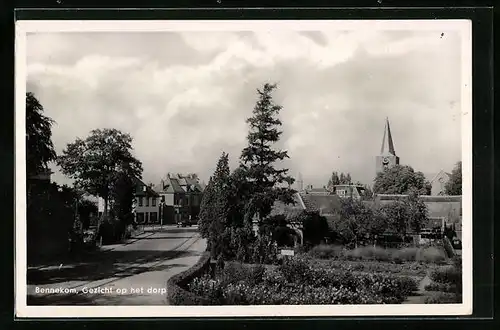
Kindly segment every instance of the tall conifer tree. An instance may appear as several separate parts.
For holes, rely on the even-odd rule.
[[[243,149],[240,159],[241,161],[240,166],[242,169],[248,185],[250,199],[247,203],[247,219],[256,215],[259,221],[264,219],[270,212],[275,201],[279,199],[285,202],[289,203],[293,202],[292,197],[294,192],[290,187],[294,181],[292,177],[287,175],[289,169],[279,169],[275,168],[275,163],[289,157],[287,151],[273,149],[273,144],[279,141],[282,131],[279,129],[282,123],[278,116],[282,107],[274,103],[271,95],[278,85],[266,83],[262,89],[257,89],[259,98],[254,108],[252,117],[246,120],[250,127],[249,133],[247,137],[248,142],[248,146]]]

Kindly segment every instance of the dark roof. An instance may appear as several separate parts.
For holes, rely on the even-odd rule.
[[[294,200],[295,204],[286,204],[283,202],[279,201],[275,201],[275,202],[271,211],[270,216],[283,215],[284,215],[288,218],[292,218],[300,214],[304,211],[300,198],[298,194],[294,194]]]
[[[134,179],[135,183],[135,190],[134,195],[137,196],[159,196],[159,194],[141,180],[139,178],[135,177]],[[144,191],[144,187],[146,187],[146,191]]]
[[[197,192],[203,192],[203,187],[199,183],[197,178],[189,177],[167,177],[163,180],[161,184],[157,186],[156,190],[163,193],[176,193]]]
[[[300,196],[305,206],[307,211],[312,212],[319,212],[322,214],[334,214],[340,209],[341,205],[341,201],[339,196],[333,194],[325,195],[307,194],[301,193]]]

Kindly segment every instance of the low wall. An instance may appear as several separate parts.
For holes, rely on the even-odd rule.
[[[167,298],[170,305],[211,305],[215,304],[211,300],[194,294],[185,289],[187,285],[193,278],[201,276],[209,271],[210,265],[210,254],[207,250],[193,267],[170,278],[167,282]]]

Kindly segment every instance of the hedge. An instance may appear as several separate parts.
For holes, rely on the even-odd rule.
[[[167,297],[170,305],[212,305],[215,303],[208,299],[197,295],[185,289],[187,285],[193,278],[201,276],[209,271],[210,263],[210,253],[206,251],[194,266],[187,270],[171,277],[167,282]]]

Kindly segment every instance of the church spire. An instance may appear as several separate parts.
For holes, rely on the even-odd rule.
[[[386,123],[384,132],[382,145],[381,150],[381,155],[385,155],[383,154],[388,153],[391,155],[396,156],[394,145],[390,129],[390,126],[389,122],[388,117],[386,119]]]

